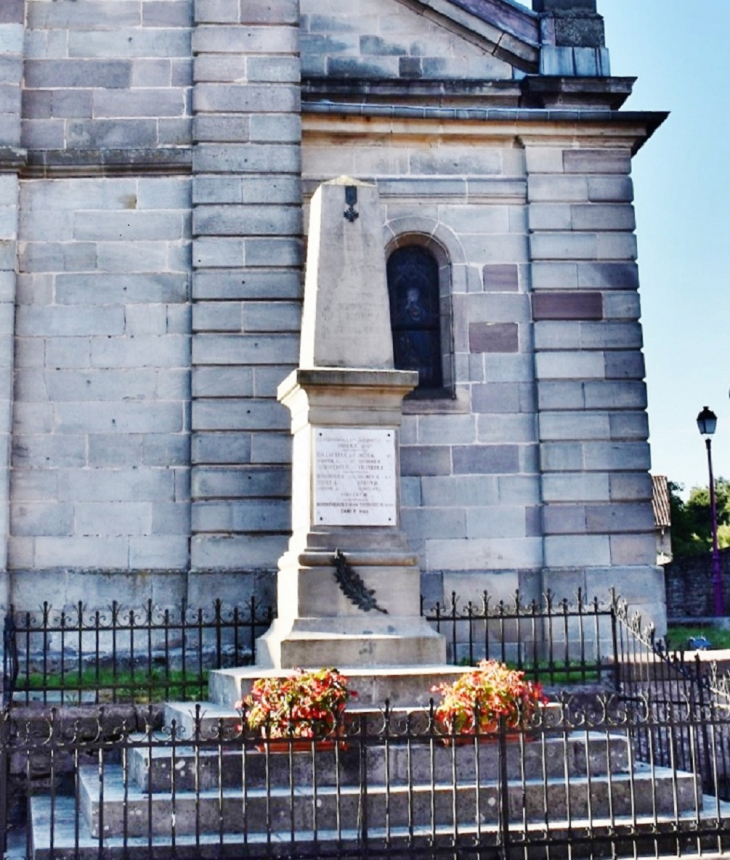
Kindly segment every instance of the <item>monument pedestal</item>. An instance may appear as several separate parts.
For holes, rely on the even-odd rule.
[[[330,665],[334,662],[339,670],[348,677],[348,689],[355,694],[352,705],[366,710],[382,708],[386,700],[394,707],[412,709],[428,707],[431,700],[439,698],[433,691],[434,686],[441,683],[452,683],[468,670],[463,667],[442,664],[415,666],[411,664],[380,667],[350,667],[342,665],[330,655],[330,659],[324,665]],[[257,666],[215,670],[210,673],[208,695],[210,701],[227,709],[233,708],[235,702],[249,694],[254,682],[261,677],[285,677],[291,673],[290,669],[263,669]]]
[[[416,374],[409,371],[315,368],[295,370],[279,387],[279,399],[291,410],[293,440],[292,535],[287,552],[280,558],[277,588],[278,617],[266,634],[258,640],[257,667],[264,668],[314,667],[335,664],[340,668],[443,664],[446,656],[444,639],[420,617],[420,569],[400,527],[398,440],[402,397],[414,387]]]

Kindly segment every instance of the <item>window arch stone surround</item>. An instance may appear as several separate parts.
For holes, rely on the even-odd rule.
[[[429,251],[438,264],[441,331],[441,354],[443,377],[443,388],[436,391],[424,391],[416,402],[425,403],[430,400],[445,406],[449,400],[456,401],[461,400],[459,389],[455,353],[468,351],[468,344],[458,342],[466,338],[459,338],[454,317],[454,295],[467,292],[467,263],[463,248],[456,234],[440,222],[419,216],[396,218],[386,223],[384,236],[386,262],[396,250],[414,245],[423,247]]]

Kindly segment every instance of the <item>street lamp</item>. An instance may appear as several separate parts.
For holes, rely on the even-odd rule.
[[[724,616],[724,603],[722,585],[722,579],[717,534],[717,518],[715,494],[711,449],[711,437],[715,431],[717,423],[717,417],[706,405],[697,417],[698,430],[705,439],[708,462],[713,554],[713,580],[714,612],[715,616]]]

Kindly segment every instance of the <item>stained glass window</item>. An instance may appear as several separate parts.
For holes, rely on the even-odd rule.
[[[439,268],[436,260],[429,250],[420,245],[410,245],[394,250],[388,261],[387,270],[395,364],[397,369],[419,370],[419,389],[439,388],[443,385],[439,288]]]

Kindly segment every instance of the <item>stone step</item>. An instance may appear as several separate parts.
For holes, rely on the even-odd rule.
[[[230,705],[207,701],[202,703],[184,702],[165,702],[163,720],[168,730],[174,726],[176,738],[211,738],[227,733],[235,733],[241,725],[241,714]],[[352,733],[360,733],[364,730],[373,736],[383,732],[386,720],[382,704],[362,703],[349,703],[344,718]],[[403,706],[394,705],[388,708],[393,733],[404,730],[405,725],[409,726],[412,734],[421,730],[426,731],[429,724],[429,707],[411,705]],[[562,709],[558,703],[548,703],[541,711],[541,725],[559,729],[562,717]]]
[[[359,786],[272,786],[261,788],[235,788],[149,793],[125,782],[121,766],[109,766],[104,773],[103,793],[96,766],[84,766],[79,769],[80,809],[89,825],[91,836],[98,837],[101,826],[105,837],[126,833],[132,837],[143,837],[150,831],[155,836],[169,836],[173,820],[177,834],[230,832],[283,834],[316,829],[357,829],[364,813],[364,801]],[[512,780],[508,784],[510,817],[517,826],[524,821],[544,822],[548,818],[558,826],[575,817],[600,817],[656,814],[670,816],[695,809],[700,788],[693,774],[673,773],[669,769],[638,766],[634,773],[589,778]],[[458,784],[443,782],[412,785],[368,785],[366,818],[371,827],[454,826],[454,809],[458,827],[474,825],[476,812],[481,823],[497,824],[500,806],[497,782],[482,780],[478,788],[472,780],[459,778]]]
[[[299,856],[318,857],[318,848],[335,847],[339,856],[360,856],[357,830],[340,828],[331,830],[300,830],[293,834],[235,833],[176,834],[173,842],[171,831],[159,836],[127,837],[104,835],[103,856],[109,860],[150,860],[199,860],[203,857],[277,856],[281,853],[289,857],[293,848]],[[688,849],[697,851],[698,837],[693,831],[695,820],[715,817],[718,808],[714,798],[704,798],[707,814],[695,809],[666,818],[653,815],[614,816],[610,819],[572,817],[570,829],[553,821],[550,826],[551,836],[556,843],[549,856],[566,857],[565,846],[570,842],[570,857],[611,856],[613,842],[624,834],[645,835],[660,853],[676,854],[678,841],[686,842]],[[97,860],[100,855],[99,839],[93,837],[85,821],[77,821],[77,812],[73,798],[57,797],[52,804],[50,796],[31,797],[31,843],[33,860]],[[414,825],[410,827],[368,828],[369,844],[376,846],[387,843],[395,849],[401,844],[409,857],[420,848],[425,856],[430,856],[438,845],[449,847],[454,845],[454,830],[448,823],[425,827]],[[492,824],[472,822],[461,826],[457,838],[473,852],[475,843],[480,846],[479,856],[491,858],[490,847],[499,858],[498,828]],[[543,857],[545,849],[539,845],[544,833],[544,823],[534,823],[525,827],[525,838],[537,840],[536,852]],[[721,803],[719,813],[722,820],[730,819],[730,804]],[[591,832],[590,840],[581,840],[580,833]],[[714,846],[711,842],[704,846],[711,852]],[[520,838],[519,830],[512,834]]]
[[[175,775],[176,791],[240,787],[244,781],[249,788],[263,788],[267,784],[282,786],[310,786],[315,772],[318,786],[350,785],[359,783],[360,765],[360,740],[353,740],[329,749],[318,749],[316,744],[289,754],[287,742],[283,742],[284,750],[266,753],[267,746],[263,743],[261,751],[249,749],[244,757],[241,745],[212,741],[209,745],[139,746],[129,751],[129,767],[132,780],[144,791],[158,792],[171,790],[171,773]],[[477,762],[481,778],[498,773],[500,750],[498,741],[491,740],[477,744],[478,757],[471,740],[462,745],[447,746],[437,740],[411,739],[364,747],[369,784],[386,784],[401,785],[407,782],[427,783],[432,779],[449,780],[455,768],[461,781],[475,778]],[[613,773],[628,772],[627,737],[617,732],[613,734],[574,732],[568,735],[538,737],[531,740],[508,739],[505,746],[508,775],[514,778],[539,779],[544,775],[551,778],[605,775],[609,770]]]
[[[447,664],[433,664],[435,665],[368,667],[339,665],[339,669],[349,680],[348,688],[355,693],[358,703],[377,706],[388,700],[394,705],[405,707],[426,707],[434,694],[431,688],[442,682],[453,682],[470,669]],[[214,703],[230,707],[249,692],[255,680],[261,677],[283,677],[291,673],[292,669],[265,669],[259,666],[249,666],[211,671],[208,684],[209,699]],[[337,652],[333,651],[331,656],[336,656]]]

